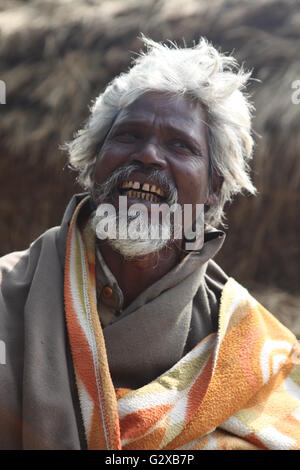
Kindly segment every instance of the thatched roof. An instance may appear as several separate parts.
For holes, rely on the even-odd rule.
[[[62,172],[64,158],[58,147],[72,136],[88,116],[88,105],[114,75],[127,68],[133,51],[140,49],[141,43],[137,38],[140,32],[159,40],[185,38],[188,44],[203,34],[224,51],[233,51],[239,61],[244,61],[246,68],[253,68],[253,76],[263,83],[252,82],[250,89],[257,110],[254,122],[255,131],[259,133],[254,163],[254,178],[259,190],[258,198],[240,198],[229,210],[229,236],[221,256],[222,264],[227,271],[241,280],[253,279],[297,290],[300,264],[298,246],[300,224],[296,216],[299,198],[300,166],[299,162],[300,140],[300,106],[291,103],[292,82],[300,77],[300,6],[298,0],[255,0],[251,2],[234,0],[187,0],[183,3],[178,0],[133,0],[125,2],[117,0],[98,1],[38,0],[26,1],[2,0],[0,8],[0,79],[7,83],[7,105],[0,105],[1,119],[0,131],[1,145],[0,153],[1,195],[0,206],[2,226],[0,236],[2,254],[11,250],[24,248],[31,240],[48,227],[59,222],[68,198],[76,189],[69,171]]]

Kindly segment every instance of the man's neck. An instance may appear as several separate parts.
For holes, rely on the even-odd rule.
[[[178,263],[181,258],[180,250],[174,245],[162,249],[158,252],[142,257],[130,260],[126,259],[112,248],[106,241],[97,240],[97,244],[106,263],[118,282],[119,286],[123,292],[124,300],[124,309],[142,292],[148,287],[164,276],[168,272]]]

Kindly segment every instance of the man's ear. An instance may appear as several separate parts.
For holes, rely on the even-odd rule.
[[[209,194],[206,203],[207,207],[208,206],[216,205],[218,201],[224,178],[216,173],[214,171],[210,180],[209,190]]]

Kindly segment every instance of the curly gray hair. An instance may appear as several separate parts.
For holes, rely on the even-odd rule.
[[[142,36],[147,49],[138,55],[129,71],[116,77],[96,99],[91,108],[91,114],[85,127],[77,132],[74,140],[64,145],[68,152],[70,166],[79,172],[78,181],[86,189],[91,189],[93,170],[103,141],[118,113],[144,93],[151,91],[165,92],[175,94],[188,95],[199,101],[207,111],[208,139],[211,170],[221,176],[222,182],[217,204],[210,207],[205,216],[205,222],[215,226],[221,223],[224,215],[223,209],[226,202],[230,201],[234,195],[245,190],[252,194],[257,192],[250,179],[248,161],[252,158],[253,140],[251,133],[251,113],[253,108],[245,91],[251,72],[245,72],[232,56],[221,54],[204,38],[200,39],[199,43],[190,48],[181,48],[175,43],[162,44]]]

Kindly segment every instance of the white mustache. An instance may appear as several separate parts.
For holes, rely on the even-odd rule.
[[[114,171],[112,175],[100,186],[96,185],[93,191],[93,195],[94,199],[97,204],[107,201],[116,189],[120,186],[123,181],[127,180],[134,171],[139,171],[145,174],[149,179],[153,180],[153,184],[163,188],[166,198],[165,202],[169,205],[176,204],[178,200],[178,192],[175,185],[166,177],[159,172],[159,170],[154,169],[150,171],[145,171],[144,167],[136,164],[132,164],[125,168],[121,167]]]

